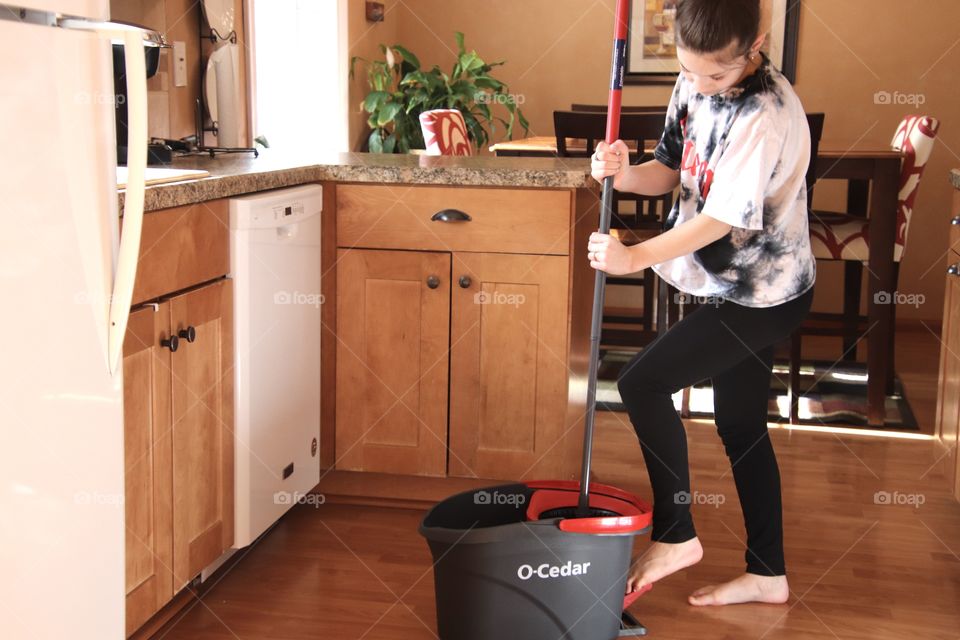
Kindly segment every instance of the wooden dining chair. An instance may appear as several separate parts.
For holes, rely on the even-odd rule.
[[[627,245],[642,241],[659,233],[673,203],[673,193],[653,197],[616,191],[614,199],[614,209],[610,232]],[[603,332],[602,341],[605,346],[639,349],[655,337],[656,328],[653,311],[656,307],[654,300],[655,278],[652,269],[646,269],[641,277],[611,277],[607,279],[608,284],[618,286],[643,287],[643,314],[619,313],[604,314],[604,322],[610,324],[639,325],[640,329],[608,329]],[[601,111],[554,111],[554,122],[558,157],[588,157],[592,155],[598,142],[604,139],[606,134],[606,107]],[[623,111],[620,124],[620,138],[636,149],[631,155],[631,163],[639,163],[653,158],[643,150],[660,140],[663,130],[666,111],[662,108],[657,112],[638,113]],[[582,140],[584,144],[569,145],[567,139]],[[632,212],[623,203],[631,203]]]
[[[787,385],[790,424],[798,422],[799,400],[802,390],[800,384],[801,347],[801,329],[797,328],[791,335],[789,353],[789,375]],[[810,156],[806,176],[807,197],[808,211],[812,211],[813,196],[816,183],[816,169],[819,152],[819,148],[825,122],[825,113],[807,113],[807,120],[810,133]]]
[[[813,253],[818,260],[844,262],[843,311],[839,313],[811,313],[808,319],[794,335],[791,350],[791,387],[798,378],[801,335],[835,336],[843,339],[843,360],[856,361],[856,348],[861,331],[866,330],[867,317],[860,314],[863,266],[869,261],[869,220],[867,213],[868,184],[852,181],[848,187],[848,203],[846,212],[830,212],[811,210],[810,230]],[[885,385],[887,394],[894,393],[895,375],[894,359],[896,302],[893,297],[896,293],[900,262],[906,247],[909,227],[921,178],[934,146],[940,124],[934,117],[910,115],[899,124],[890,146],[902,156],[898,198],[893,278],[894,291],[883,292],[889,299],[867,301],[867,305],[887,304],[890,316],[890,331],[883,341],[888,347],[889,368]],[[797,420],[798,407],[791,401],[791,421]]]

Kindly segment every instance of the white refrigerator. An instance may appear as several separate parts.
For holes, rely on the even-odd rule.
[[[0,639],[119,639],[124,638],[125,577],[124,458],[121,354],[139,246],[147,136],[143,32],[109,22],[109,0],[20,0],[21,6],[0,5],[0,293],[0,591]],[[126,45],[131,150],[122,239],[119,232],[116,184],[111,38]]]

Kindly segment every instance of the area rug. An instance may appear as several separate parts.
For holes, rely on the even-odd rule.
[[[801,394],[799,406],[799,417],[802,424],[818,425],[867,426],[867,377],[865,363],[835,363],[823,361],[808,361],[801,366]],[[615,380],[621,369],[633,356],[633,352],[608,350],[604,353],[601,360],[597,393],[597,408],[601,410],[625,411]],[[786,361],[775,361],[769,399],[769,416],[771,422],[787,422],[789,414],[787,387],[789,380],[789,367]],[[898,376],[895,381],[894,393],[886,397],[885,407],[886,411],[884,426],[888,428],[918,430],[918,425],[904,393],[901,381]],[[693,386],[690,393],[690,417],[713,417],[713,396],[711,382],[707,379]],[[677,392],[673,397],[675,408],[680,409],[683,392]]]

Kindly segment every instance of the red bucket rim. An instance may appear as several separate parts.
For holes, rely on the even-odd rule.
[[[635,495],[618,488],[607,485],[592,483],[589,503],[591,507],[603,509],[620,514],[616,516],[604,516],[581,518],[564,518],[557,524],[561,530],[572,533],[609,534],[636,533],[649,527],[652,521],[652,509],[650,505]],[[577,507],[580,488],[579,483],[572,481],[533,481],[525,484],[534,491],[527,509],[527,520],[538,520],[543,512],[551,509]]]

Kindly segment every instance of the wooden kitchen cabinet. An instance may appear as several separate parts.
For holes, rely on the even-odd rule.
[[[949,237],[950,242],[949,259],[950,265],[947,270],[941,341],[942,342],[939,375],[938,403],[936,417],[936,432],[946,451],[944,458],[947,466],[947,478],[953,495],[960,501],[960,453],[957,448],[960,441],[960,356],[960,272],[960,254],[957,250],[960,245],[960,190],[954,194],[954,217],[951,221]]]
[[[234,453],[233,424],[233,356],[232,281],[224,279],[169,299],[171,330],[180,337],[180,348],[171,356],[172,438],[173,533],[175,590],[179,590],[232,546],[234,524],[233,475]]]
[[[232,281],[222,279],[132,311],[124,344],[124,389],[127,621],[127,634],[131,634],[172,599],[173,595],[233,545],[233,472]]]
[[[450,274],[450,254],[406,251],[340,250],[338,257],[338,308],[336,453],[338,469],[432,476],[442,476],[446,474],[447,389],[447,357],[449,338]]]
[[[169,337],[169,304],[163,303],[156,308],[146,307],[131,313],[124,343],[123,369],[124,387],[126,618],[126,631],[129,636],[173,597],[172,472],[170,373],[170,351],[161,345],[161,341]]]
[[[564,437],[567,387],[567,326],[568,264],[566,257],[460,252],[453,254],[453,281],[451,325],[449,472],[451,476],[493,478],[558,477],[562,472],[562,458],[549,454]]]
[[[139,306],[132,309],[124,345],[124,388],[126,560],[126,630],[130,637],[175,597],[179,591],[232,546],[234,522],[233,471],[233,348],[232,281],[224,277],[230,268],[226,201],[213,202],[152,212],[145,217],[134,299]]]
[[[596,192],[586,189],[360,184],[335,184],[335,219],[324,229],[325,273],[336,273],[335,284],[326,283],[324,292],[338,300],[334,310],[325,309],[325,325],[336,328],[325,353],[336,373],[336,388],[328,404],[335,404],[333,426],[326,419],[322,430],[334,450],[321,458],[326,471],[318,490],[332,496],[348,496],[366,502],[381,500],[433,500],[436,495],[492,480],[573,479],[579,468],[585,398],[584,375],[588,359],[589,313],[574,317],[572,308],[588,309],[594,275],[582,253],[598,215]],[[443,484],[426,484],[417,477],[443,478]]]

